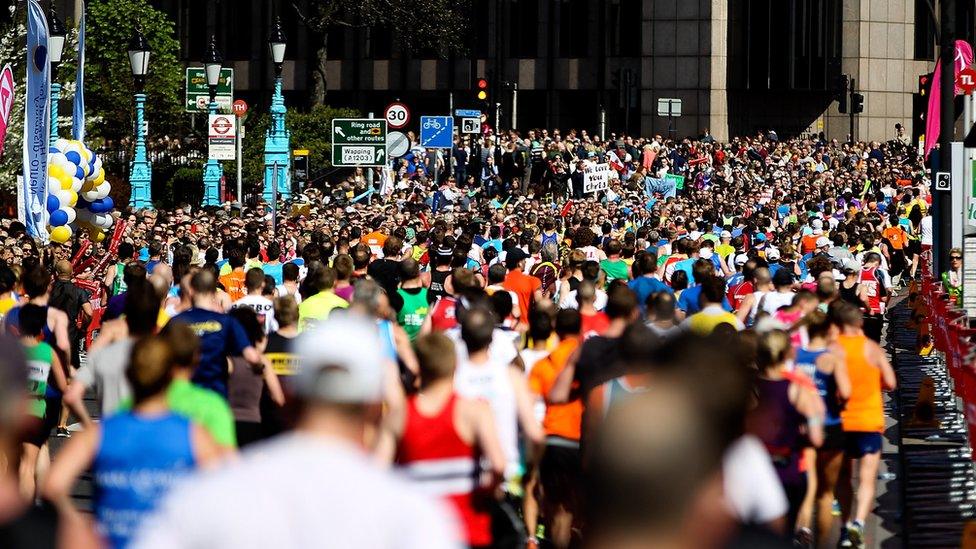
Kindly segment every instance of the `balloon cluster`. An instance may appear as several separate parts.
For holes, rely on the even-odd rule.
[[[58,139],[48,153],[48,191],[47,210],[49,214],[49,233],[52,241],[62,243],[69,241],[77,230],[87,230],[90,239],[98,243],[105,238],[105,231],[113,225],[111,211],[115,205],[109,196],[110,184],[106,181],[101,159],[81,142],[76,140]]]

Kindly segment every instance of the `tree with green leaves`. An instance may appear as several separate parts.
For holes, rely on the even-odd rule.
[[[315,39],[315,57],[307,63],[310,73],[310,99],[313,105],[324,104],[327,87],[326,64],[328,57],[328,35],[331,29],[342,27],[357,29],[382,26],[409,30],[396,34],[397,45],[402,49],[409,51],[432,50],[443,56],[462,49],[470,13],[470,0],[310,0],[307,10],[301,8],[297,2],[292,1],[292,6]]]
[[[148,0],[87,0],[85,97],[88,116],[87,132],[94,138],[100,138],[113,147],[132,142],[134,107],[133,103],[134,85],[127,52],[129,43],[138,26],[152,49],[145,90],[147,96],[146,119],[149,124],[151,137],[182,135],[187,131],[187,117],[183,116],[182,88],[184,77],[183,67],[178,58],[179,44],[176,38],[174,24],[165,13],[153,7]]]

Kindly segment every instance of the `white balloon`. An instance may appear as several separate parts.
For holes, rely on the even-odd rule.
[[[93,190],[82,192],[80,197],[89,202],[93,202],[99,198],[97,189],[91,189]]]
[[[73,177],[72,180],[72,189],[76,192],[80,192],[81,189],[84,184],[84,180],[83,180]]]
[[[71,197],[71,193],[66,190],[60,189],[51,193],[57,196],[61,204],[61,208],[70,207],[68,205]]]
[[[110,183],[106,181],[98,185],[95,189],[98,194],[97,198],[103,198],[107,197],[111,189]]]
[[[54,178],[49,176],[48,179],[47,188],[51,191],[60,190],[61,188],[60,182]]]
[[[69,144],[69,141],[63,138],[58,138],[56,141],[54,146],[59,150],[63,152],[65,152]]]
[[[102,161],[100,156],[96,156],[96,159],[94,163],[94,168],[92,172],[92,173],[97,175],[102,167]]]
[[[76,209],[72,207],[64,207],[62,208],[68,216],[68,224],[74,223],[77,216]]]
[[[78,152],[80,155],[81,147],[76,143],[68,143],[65,152],[74,151],[74,152]]]
[[[107,229],[111,228],[114,222],[114,218],[108,214],[101,214],[105,216],[105,217],[101,225],[98,225],[103,229]]]

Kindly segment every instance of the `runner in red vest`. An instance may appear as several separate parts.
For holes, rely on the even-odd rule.
[[[402,472],[426,494],[442,498],[453,507],[462,523],[465,535],[464,542],[473,547],[490,546],[492,542],[490,503],[492,492],[504,478],[505,458],[487,403],[460,397],[455,393],[453,380],[457,357],[450,338],[437,332],[420,337],[415,343],[421,374],[421,390],[407,401],[405,417],[391,421],[392,434],[398,441],[395,460]],[[479,460],[483,455],[490,466],[490,474],[487,484],[481,483]],[[391,457],[388,449],[384,456]]]
[[[864,257],[864,264],[859,279],[859,283],[866,288],[867,299],[867,307],[863,308],[864,318],[864,333],[876,342],[880,342],[886,304],[888,297],[888,290],[878,269],[881,263],[881,256],[876,252],[867,252]]]

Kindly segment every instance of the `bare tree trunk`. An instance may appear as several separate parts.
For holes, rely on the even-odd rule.
[[[312,83],[311,92],[309,96],[311,106],[324,105],[328,87],[326,68],[328,57],[328,32],[322,34],[319,46],[316,50],[316,54],[312,69]]]

